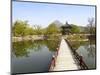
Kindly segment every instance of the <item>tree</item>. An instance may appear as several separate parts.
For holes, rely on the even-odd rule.
[[[53,23],[51,24],[47,27],[47,29],[46,33],[49,34],[55,34],[59,32],[59,30],[57,26]]]
[[[28,26],[27,21],[16,21],[13,26],[12,29],[14,37],[15,36],[25,36],[26,35],[26,31],[27,27]]]
[[[34,25],[34,31],[36,35],[41,35],[42,34],[42,30],[41,26],[37,25]]]
[[[79,33],[80,31],[79,27],[77,25],[71,24],[72,28],[71,29],[71,33]]]
[[[94,18],[89,18],[88,20],[89,24],[87,25],[88,31],[90,34],[95,34],[95,25]]]
[[[33,28],[29,27],[28,27],[24,30],[26,36],[27,35],[34,35],[35,34]]]
[[[91,34],[95,34],[96,29],[95,24],[94,18],[88,18],[88,23],[85,29],[84,30],[85,33]]]
[[[87,25],[87,29],[89,30],[87,30],[90,35],[88,37],[89,41],[90,39],[90,44],[92,44],[93,39],[95,42],[96,35],[95,37],[96,33],[95,30],[96,32],[96,30],[94,18],[89,18],[88,20],[89,24]]]

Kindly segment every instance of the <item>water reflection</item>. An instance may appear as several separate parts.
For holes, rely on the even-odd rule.
[[[30,52],[30,50],[34,51],[38,51],[42,49],[40,48],[44,45],[46,45],[49,49],[51,51],[55,51],[58,44],[58,40],[52,40],[48,41],[50,40],[46,40],[42,41],[44,40],[40,41],[39,40],[37,41],[33,41],[35,42],[29,41],[15,42],[13,42],[13,46],[11,47],[13,47],[12,51],[16,57],[24,57],[22,56],[28,57],[28,55]]]
[[[91,40],[87,41],[71,41],[69,42],[71,45],[74,51],[75,50],[81,57],[82,55],[83,60],[90,70],[91,69],[95,69],[97,67],[95,66],[96,64],[95,58],[96,60],[95,56],[96,58],[95,52],[96,52],[95,48],[96,50],[95,45],[95,40]]]
[[[95,45],[86,45],[88,46],[84,46],[85,50],[87,50],[88,56],[89,57],[95,57]]]
[[[59,41],[57,40],[39,40],[37,41],[27,41],[17,42],[13,42],[12,51],[12,64],[11,68],[12,66],[11,70],[12,68],[12,73],[20,73],[35,72],[48,72],[50,65],[50,63],[52,59],[53,54],[56,52],[56,49],[59,43]]]
[[[71,41],[69,42],[73,49],[76,50],[82,45],[86,45],[86,46],[90,43],[87,41]]]
[[[88,46],[84,45],[82,46],[80,46],[76,51],[78,54],[82,56],[84,62],[85,62],[89,69],[94,69],[95,67],[95,45],[86,45]]]

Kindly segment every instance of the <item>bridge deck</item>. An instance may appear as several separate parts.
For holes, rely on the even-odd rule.
[[[68,45],[64,39],[62,39],[61,42],[59,50],[58,55],[56,59],[55,66],[53,70],[53,71],[57,71],[70,70],[78,70],[78,68],[77,64],[76,64],[70,49]]]

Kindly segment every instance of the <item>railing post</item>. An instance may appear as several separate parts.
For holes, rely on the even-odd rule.
[[[55,58],[54,54],[52,58],[53,64],[52,62],[54,68],[55,66]]]
[[[80,65],[82,65],[83,59],[82,61],[82,56],[80,56],[79,61],[80,61]]]

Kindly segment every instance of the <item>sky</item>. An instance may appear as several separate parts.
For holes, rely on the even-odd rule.
[[[46,27],[51,23],[56,20],[60,21],[61,23],[65,24],[66,20],[69,24],[74,24],[80,26],[86,26],[88,23],[88,18],[94,17],[95,19],[95,7],[93,6],[82,6],[78,5],[58,4],[52,4],[42,3],[26,2],[19,2],[13,1],[12,6],[12,20],[14,23],[17,19],[18,20],[26,21],[26,19],[31,26],[34,25],[40,25],[42,27]]]

